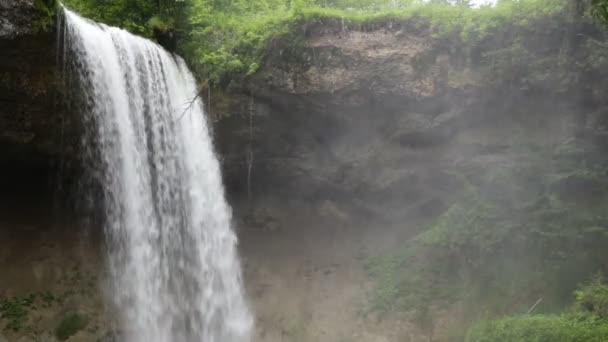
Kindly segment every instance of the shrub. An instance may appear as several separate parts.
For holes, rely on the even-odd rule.
[[[505,318],[494,321],[483,321],[473,326],[469,331],[466,338],[466,342],[549,342],[603,342],[608,340],[608,321],[586,314],[567,314],[563,315],[523,315]]]
[[[88,320],[86,316],[74,312],[66,315],[62,320],[57,327],[55,331],[55,335],[58,339],[62,341],[67,339],[78,332],[88,324]]]
[[[579,290],[575,291],[576,303],[574,312],[558,315],[521,315],[504,318],[492,321],[482,321],[474,325],[467,334],[466,342],[505,342],[509,341],[528,342],[542,342],[546,341],[557,342],[599,342],[608,341],[608,286],[601,275],[596,275],[590,283]]]
[[[594,278],[588,285],[575,292],[577,306],[579,310],[596,315],[601,318],[608,318],[608,285],[602,275],[598,274]]]

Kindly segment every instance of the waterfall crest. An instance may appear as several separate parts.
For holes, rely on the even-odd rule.
[[[168,53],[152,42],[116,28],[94,23],[66,9],[64,15],[64,46],[82,89],[84,132],[94,143],[86,147],[94,158],[91,168],[102,189],[99,195],[103,199],[110,277],[109,294],[120,314],[122,340],[132,342],[225,342],[248,341],[253,320],[244,298],[236,245],[236,236],[231,227],[231,211],[225,200],[219,165],[213,149],[201,101],[196,98],[195,80],[182,59]]]

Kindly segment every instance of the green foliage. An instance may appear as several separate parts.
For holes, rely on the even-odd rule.
[[[566,314],[564,315],[525,315],[505,318],[500,320],[482,322],[475,325],[469,332],[466,339],[467,342],[544,342],[548,341],[555,342],[602,342],[608,340],[608,321],[590,315],[574,314]]]
[[[407,244],[401,252],[383,256],[372,256],[366,261],[365,267],[370,277],[374,279],[376,285],[370,295],[370,310],[382,313],[405,311],[414,311],[422,323],[429,306],[433,301],[450,301],[457,289],[454,284],[450,282],[449,271],[450,263],[438,264],[436,268],[430,268],[421,261],[426,258],[428,250],[424,247],[414,244]],[[439,274],[449,275],[445,277],[438,277]]]
[[[598,274],[593,279],[590,284],[580,289],[575,292],[576,300],[576,305],[579,310],[593,314],[604,319],[608,319],[608,285],[602,275]]]
[[[388,311],[394,310],[397,305],[400,298],[399,281],[400,274],[399,274],[401,259],[394,256],[376,256],[370,258],[366,263],[366,269],[371,277],[372,277],[377,281],[377,285],[372,295],[371,304],[371,310]]]
[[[55,336],[61,341],[66,340],[72,336],[85,327],[88,323],[87,317],[75,312],[73,312],[66,315],[61,321],[57,327],[55,331]]]
[[[29,295],[31,296],[6,299],[2,299],[0,302],[0,318],[6,321],[5,330],[16,331],[23,329],[27,320],[29,311],[33,306],[37,295]]]
[[[155,29],[161,30],[162,31],[166,31],[173,30],[175,26],[174,18],[163,18],[157,15],[156,15],[151,18],[148,21],[147,25],[154,30]]]
[[[57,304],[60,304],[63,300],[61,297],[57,296],[52,293],[47,291],[42,293],[33,293],[26,296],[0,299],[0,321],[4,321],[5,323],[4,329],[15,332],[21,331],[28,328],[28,320],[31,312],[39,308],[48,308]]]
[[[607,23],[608,23],[608,1],[606,0],[591,0],[591,11],[594,16]]]
[[[57,9],[57,3],[53,0],[34,0],[34,7],[40,15],[39,19],[34,23],[35,27],[38,31],[46,31],[52,27]]]
[[[461,178],[471,180],[467,191],[442,215],[423,229],[419,235],[406,243],[402,252],[372,258],[367,264],[368,273],[377,283],[370,299],[372,309],[380,311],[414,311],[423,314],[425,307],[458,301],[468,317],[476,318],[485,313],[501,314],[526,311],[538,298],[543,297],[542,304],[535,310],[544,312],[560,309],[569,304],[570,295],[579,283],[599,271],[606,271],[602,261],[608,259],[608,210],[608,186],[605,181],[606,161],[596,156],[602,153],[581,142],[572,141],[555,147],[528,145],[514,147],[507,166],[489,167],[486,171],[472,175],[463,174]],[[605,310],[605,285],[596,280],[595,285],[576,292],[579,303],[597,315]]]
[[[473,195],[464,202],[456,204],[449,209],[446,213],[439,218],[437,222],[426,231],[417,237],[417,240],[425,244],[442,246],[451,249],[466,249],[471,248],[480,249],[480,252],[491,250],[499,243],[510,233],[508,225],[500,225],[494,224],[497,218],[496,208],[489,204],[483,202]]]
[[[284,51],[292,51],[294,56],[301,55],[302,43],[308,26],[320,22],[338,22],[346,29],[363,29],[367,26],[374,27],[388,27],[393,23],[415,19],[429,22],[435,35],[457,37],[468,42],[479,42],[489,35],[507,27],[526,27],[534,18],[550,16],[564,11],[569,0],[503,0],[492,6],[472,8],[465,1],[377,0],[221,0],[161,0],[156,3],[145,0],[65,0],[66,5],[92,18],[109,24],[126,28],[135,33],[150,37],[154,28],[175,30],[180,40],[178,51],[183,55],[199,76],[212,84],[226,87],[240,82],[245,78],[255,73],[264,62],[267,54],[279,45]]]
[[[461,1],[455,5],[449,2],[427,2],[416,0],[389,1],[385,0],[312,0],[289,1],[273,0],[218,2],[199,0],[193,4],[190,19],[191,34],[182,46],[182,52],[201,76],[215,84],[226,86],[232,81],[240,82],[243,78],[254,73],[258,66],[263,64],[266,56],[277,44],[286,51],[293,51],[291,55],[302,55],[302,42],[308,26],[321,22],[338,23],[346,30],[379,27],[388,27],[395,23],[414,19],[429,21],[436,36],[459,36],[466,41],[479,41],[500,29],[509,26],[527,26],[532,18],[551,15],[566,9],[567,0],[539,0],[501,1],[495,6],[487,6],[480,8],[471,8]],[[237,59],[241,64],[235,63]]]
[[[156,24],[166,25],[169,23],[176,23],[179,29],[186,29],[184,25],[187,21],[187,13],[190,2],[185,0],[158,0],[154,1],[144,0],[64,0],[63,3],[68,7],[79,12],[84,15],[95,20],[106,23],[110,25],[122,27],[132,32],[148,37],[152,37],[152,31]]]
[[[589,284],[574,292],[577,299],[574,311],[558,315],[518,315],[495,320],[486,320],[476,323],[468,330],[466,342],[508,342],[512,341],[531,342],[542,342],[546,341],[559,342],[598,342],[608,340],[608,286],[601,275],[596,275]]]

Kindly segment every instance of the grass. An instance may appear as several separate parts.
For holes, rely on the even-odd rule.
[[[0,318],[6,322],[4,329],[10,331],[16,332],[21,330],[24,328],[27,321],[30,310],[34,307],[34,303],[37,297],[37,296],[33,294],[25,297],[19,297],[7,299],[2,299],[0,302]]]
[[[61,321],[57,327],[55,331],[55,336],[61,341],[66,340],[72,336],[85,327],[88,323],[88,318],[85,316],[75,312],[73,312],[66,315]]]
[[[31,313],[40,308],[48,308],[62,304],[65,298],[46,291],[47,292],[33,293],[24,296],[20,296],[0,299],[0,322],[4,322],[4,331],[20,332],[32,327],[28,326]]]

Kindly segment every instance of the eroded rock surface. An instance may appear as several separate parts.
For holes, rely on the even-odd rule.
[[[47,27],[41,25],[53,23],[54,19],[40,8],[45,2],[30,0],[1,0],[0,5],[0,67],[0,148],[3,152],[3,162],[14,157],[23,161],[38,161],[46,156],[55,156],[73,148],[75,133],[69,126],[71,121],[64,106],[65,91],[61,84],[61,77],[58,71],[57,38],[52,26]]]
[[[446,209],[452,197],[469,182],[502,165],[510,165],[521,157],[516,150],[527,144],[554,146],[564,142],[602,136],[590,120],[604,111],[606,103],[593,89],[602,88],[603,81],[576,64],[564,62],[577,60],[594,65],[580,41],[581,35],[598,36],[594,28],[576,24],[561,31],[549,31],[547,22],[536,23],[521,42],[515,40],[522,32],[513,32],[490,35],[476,43],[464,43],[453,37],[440,38],[432,34],[428,23],[413,19],[404,23],[382,22],[362,27],[346,27],[339,21],[322,21],[305,27],[306,41],[299,45],[278,38],[273,41],[264,65],[247,86],[243,97],[214,94],[209,100],[216,126],[217,146],[224,162],[225,176],[230,189],[239,196],[250,194],[264,196],[272,193],[316,200],[332,200],[360,215],[396,220],[418,214],[432,217]],[[497,62],[511,53],[526,57],[527,61]]]
[[[0,12],[2,15],[0,18],[0,39],[13,38],[24,35],[35,33],[38,30],[34,27],[41,14],[35,9],[35,0],[2,0],[0,3]]]

